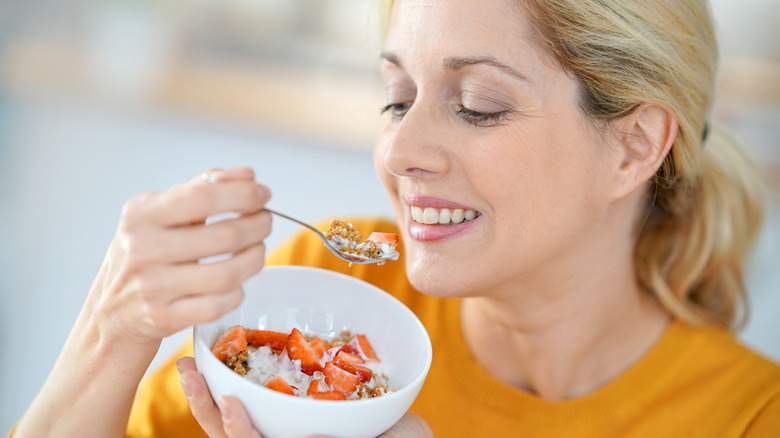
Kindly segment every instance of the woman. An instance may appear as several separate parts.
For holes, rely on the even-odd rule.
[[[376,284],[404,300],[426,324],[434,343],[434,363],[425,386],[410,412],[389,433],[398,436],[638,436],[767,436],[780,430],[780,367],[741,346],[728,331],[742,324],[744,261],[760,223],[761,209],[754,173],[738,148],[717,128],[707,128],[706,116],[713,97],[716,50],[705,0],[629,2],[618,0],[462,0],[401,0],[390,6],[381,69],[387,86],[387,122],[376,143],[375,165],[395,208],[405,263],[348,270],[309,235],[300,235],[269,258],[268,263],[296,263],[339,269]],[[99,437],[124,434],[136,386],[164,336],[195,323],[212,319],[240,303],[240,283],[263,267],[263,239],[270,231],[270,216],[261,210],[270,195],[248,169],[212,170],[167,192],[142,195],[127,204],[115,239],[83,311],[48,382],[18,425],[17,436],[80,436],[88,414],[90,431]],[[129,419],[130,436],[192,436],[201,427],[209,436],[259,436],[236,399],[212,400],[190,357],[177,361],[184,398],[172,362],[148,381]],[[204,227],[205,217],[228,210],[243,213],[238,219]],[[199,257],[235,251],[233,259],[211,265],[197,265]],[[357,229],[379,229],[383,222],[356,222]]]

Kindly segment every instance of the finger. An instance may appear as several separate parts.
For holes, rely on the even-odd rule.
[[[192,370],[197,371],[196,363],[193,357],[189,356],[184,356],[175,361],[175,363],[178,370],[180,374],[186,370]]]
[[[135,308],[137,319],[146,322],[147,326],[164,335],[171,334],[188,326],[214,320],[238,306],[243,298],[242,283],[261,269],[264,263],[265,245],[261,243],[244,250],[230,259],[208,264],[193,263],[185,265],[153,267],[139,276],[133,278],[129,286],[131,293],[124,294],[126,306]]]
[[[157,203],[153,203],[148,207],[152,213],[152,222],[164,226],[175,226],[184,225],[223,213],[253,213],[261,210],[271,196],[268,188],[253,181],[229,181],[216,184],[189,183],[174,187],[154,199]]]
[[[234,397],[230,396],[223,396],[220,401],[220,408],[222,415],[223,429],[228,438],[262,438],[260,434],[253,426],[246,411],[240,401]]]
[[[255,173],[250,167],[241,166],[229,170],[217,169],[209,169],[203,172],[199,177],[203,180],[216,182],[239,181],[237,180],[254,181],[255,179]],[[203,176],[205,173],[206,177]]]
[[[191,181],[174,187],[165,192],[149,192],[138,195],[129,200],[123,207],[120,228],[127,232],[144,227],[150,224],[166,227],[188,225],[204,221],[209,217],[224,213],[252,213],[260,211],[271,196],[269,188],[250,181],[236,181],[214,184]]]
[[[204,294],[188,296],[178,299],[169,306],[169,310],[166,314],[168,318],[166,322],[170,331],[177,329],[182,329],[190,325],[194,325],[213,321],[239,306],[244,297],[244,293],[243,289],[239,287],[226,293],[214,294]]]
[[[193,179],[199,179],[205,182],[215,182],[222,179],[221,175],[225,173],[225,170],[220,168],[210,168],[207,169],[196,177]],[[206,220],[194,220],[188,224],[193,226],[197,225],[201,225],[205,224]],[[251,173],[254,174],[254,172]]]
[[[380,438],[396,438],[419,437],[434,437],[431,429],[427,422],[420,417],[410,412],[406,412],[402,418],[392,427],[381,435]]]
[[[194,360],[192,360],[191,368],[189,358],[183,358],[176,362],[183,369],[180,373],[181,384],[189,403],[190,409],[194,417],[198,422],[203,430],[212,438],[221,438],[226,437],[223,429],[221,412],[214,402],[203,376],[194,368]]]
[[[181,227],[161,231],[156,241],[160,252],[160,260],[167,262],[181,262],[196,261],[200,259],[221,254],[232,253],[239,251],[249,246],[262,242],[271,232],[272,218],[270,213],[263,211],[257,213],[243,215],[237,218],[223,220],[209,225]]]
[[[148,294],[157,298],[157,303],[168,304],[182,298],[189,297],[223,294],[231,291],[241,286],[245,280],[253,276],[262,269],[265,261],[265,244],[260,242],[236,253],[230,258],[216,262],[203,264],[195,262],[173,265],[156,266],[146,271],[141,278],[140,287]]]

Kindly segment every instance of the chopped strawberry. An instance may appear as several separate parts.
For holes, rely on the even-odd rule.
[[[373,375],[373,371],[367,367],[357,364],[353,364],[353,366],[357,372],[357,374],[360,378],[360,382],[366,383],[370,381]]]
[[[367,239],[367,241],[371,241],[379,245],[383,244],[387,244],[393,247],[398,246],[399,239],[398,235],[394,233],[372,232]]]
[[[286,333],[266,330],[248,330],[247,337],[249,344],[257,347],[268,346],[275,350],[281,351],[286,347],[288,335]]]
[[[379,362],[380,361],[373,348],[367,339],[364,335],[359,334],[355,337],[363,354],[363,355],[369,359]]]
[[[301,371],[310,376],[315,372],[323,370],[318,354],[298,329],[294,328],[288,337],[286,346],[288,356],[290,360],[300,360]]]
[[[311,345],[317,353],[321,359],[325,352],[331,348],[327,341],[320,338],[314,338],[310,343]]]
[[[331,390],[332,391],[320,392],[310,394],[312,398],[319,400],[328,400],[341,401],[346,400],[346,396],[340,392]]]
[[[282,393],[290,395],[294,395],[294,390],[281,376],[277,376],[270,380],[266,383],[265,387]]]
[[[340,347],[340,351],[343,351],[347,353],[354,353],[352,346],[349,344],[345,344]]]
[[[238,354],[246,350],[248,346],[246,329],[242,326],[236,325],[224,331],[216,341],[212,348],[212,352],[219,360],[223,361]]]
[[[360,382],[360,377],[342,369],[330,362],[325,364],[323,372],[325,379],[325,383],[333,389],[340,392],[345,395],[348,396],[354,392]]]
[[[335,356],[335,359],[341,359],[347,362],[354,364],[360,364],[366,362],[359,356],[354,354],[348,353],[342,350]]]
[[[365,367],[358,364],[354,364],[346,361],[342,359],[336,358],[332,363],[338,367],[350,373],[358,376],[360,381],[365,383],[371,380],[373,373],[370,369]]]
[[[328,389],[323,383],[322,381],[318,380],[312,380],[310,383],[307,391],[307,395],[311,395],[315,393],[318,393],[327,391]]]

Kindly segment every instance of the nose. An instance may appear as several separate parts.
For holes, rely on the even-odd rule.
[[[392,175],[400,177],[410,177],[420,179],[430,179],[447,173],[451,165],[451,160],[447,144],[447,132],[446,121],[442,115],[437,114],[436,109],[429,105],[422,105],[422,101],[418,99],[401,120],[393,126],[387,128],[391,130],[387,137],[383,160],[385,169]]]

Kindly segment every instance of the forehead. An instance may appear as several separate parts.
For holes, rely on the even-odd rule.
[[[530,22],[526,9],[519,3],[523,0],[396,0],[391,13],[386,42],[386,49],[399,53],[407,52],[409,56],[420,56],[426,59],[465,55],[488,55],[510,61],[506,58],[523,59],[539,49],[533,42]]]

